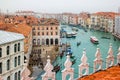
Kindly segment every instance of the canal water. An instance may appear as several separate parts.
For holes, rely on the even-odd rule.
[[[86,51],[86,54],[88,59],[89,67],[90,65],[89,70],[89,74],[92,73],[93,73],[93,62],[95,58],[96,48],[99,47],[101,52],[102,58],[104,60],[103,65],[103,69],[105,69],[106,63],[105,61],[107,56],[110,43],[112,43],[113,51],[114,53],[115,59],[117,54],[118,53],[118,49],[120,45],[120,40],[116,39],[115,41],[114,38],[110,33],[108,33],[97,31],[91,30],[87,30],[87,31],[86,33],[83,29],[77,28],[80,30],[78,30],[76,38],[61,38],[61,42],[64,43],[69,42],[71,44],[71,48],[73,52],[73,56],[75,56],[76,60],[75,64],[72,65],[72,66],[74,69],[74,77],[75,79],[78,78],[79,73],[78,70],[78,66],[81,62],[81,58],[83,53],[82,53],[85,47]],[[65,54],[64,57],[62,59],[59,57],[57,57],[57,59],[53,65],[58,64],[62,65],[61,66],[61,70],[58,72],[57,72],[56,76],[56,80],[62,80],[62,74],[61,72],[64,68],[64,63],[66,59],[66,58]],[[96,36],[98,38],[99,42],[99,44],[98,45],[91,43],[90,38],[90,36]],[[68,31],[68,30],[71,31],[72,31],[71,26],[65,25],[61,25],[61,28],[63,28]],[[106,39],[100,38],[104,36],[105,36],[110,37],[110,39]],[[41,75],[39,75],[37,79],[37,80],[41,80]],[[81,43],[78,47],[77,45],[77,41],[78,42],[81,41]],[[67,76],[66,80],[68,80],[69,76]],[[115,64],[116,63],[116,59],[115,60]]]

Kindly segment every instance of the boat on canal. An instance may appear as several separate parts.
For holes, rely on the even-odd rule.
[[[58,64],[56,65],[55,65],[52,71],[57,73],[60,69],[60,65]]]
[[[78,32],[67,32],[66,34],[66,38],[75,38],[77,33]]]
[[[82,41],[77,42],[77,46],[78,46],[82,43],[81,42]]]
[[[91,36],[90,39],[91,42],[95,44],[98,44],[99,43],[98,39],[94,36]]]

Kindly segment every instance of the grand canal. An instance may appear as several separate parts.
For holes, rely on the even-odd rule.
[[[61,38],[61,42],[64,43],[69,42],[71,44],[71,48],[73,52],[73,56],[75,56],[76,60],[75,64],[72,65],[72,67],[73,67],[75,71],[74,72],[74,77],[75,79],[78,78],[78,66],[81,62],[81,58],[84,47],[86,50],[86,54],[88,58],[88,62],[90,66],[89,69],[90,70],[89,73],[93,73],[93,62],[95,58],[96,48],[99,47],[101,52],[102,58],[104,60],[103,65],[104,70],[105,68],[105,66],[106,62],[105,62],[107,55],[110,43],[112,43],[114,55],[116,56],[118,51],[118,49],[120,45],[120,40],[116,39],[115,41],[114,38],[110,33],[106,33],[98,31],[92,31],[94,30],[90,31],[89,29],[86,33],[83,29],[79,29],[77,33],[77,34],[76,38]],[[63,58],[57,57],[57,58],[54,64],[52,65],[59,64],[61,65],[61,69],[58,73],[57,71],[56,78],[57,80],[61,80],[62,74],[61,72],[64,68],[64,63],[66,59],[66,58],[65,54]],[[90,38],[90,36],[96,36],[98,38],[99,42],[99,44],[98,45],[91,43]],[[71,27],[67,25],[65,26],[66,25],[62,25],[60,26],[65,28],[63,29],[66,29],[70,31],[71,31]],[[104,36],[105,36],[110,37],[110,39],[106,39],[100,38]],[[41,80],[41,75],[39,75],[37,79],[37,80]],[[81,43],[78,47],[77,45],[77,41],[78,42],[81,41]],[[68,80],[69,75],[68,77],[67,75],[67,80]],[[116,60],[115,58],[115,62],[116,64]]]

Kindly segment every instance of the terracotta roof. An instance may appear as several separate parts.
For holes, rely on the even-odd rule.
[[[59,25],[59,23],[57,19],[49,18],[51,19],[44,18],[40,18],[40,21],[39,19],[40,24],[45,25]]]
[[[109,68],[109,69],[97,72],[88,76],[86,76],[82,78],[78,79],[79,80],[120,80],[120,66],[116,66]]]
[[[103,16],[107,18],[111,18],[114,19],[116,17],[114,16],[118,14],[119,13],[111,12],[96,12],[98,13],[94,13],[91,15]]]
[[[29,35],[32,30],[33,29],[29,26],[25,24],[20,24],[16,25],[12,24],[1,24],[0,27],[1,31],[2,30],[13,32],[20,33],[24,35],[26,37]]]

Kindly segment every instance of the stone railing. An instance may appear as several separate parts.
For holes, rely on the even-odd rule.
[[[70,57],[71,56],[67,55],[67,58],[64,64],[65,68],[61,71],[62,73],[62,80],[66,80],[66,76],[69,75],[70,75],[70,79],[68,80],[77,80],[75,79],[74,78],[74,68],[70,67],[72,66],[72,61],[71,63]],[[77,78],[80,78],[86,75],[89,75],[89,69],[90,67],[88,61],[87,63],[87,58],[85,49],[84,48],[83,54],[81,58],[81,64],[79,66],[79,75],[78,73],[79,77]],[[42,80],[47,80],[51,79],[52,80],[56,80],[55,75],[57,74],[51,70],[53,70],[53,66],[50,62],[50,60],[48,56],[47,63],[44,69],[45,71],[45,72],[42,76]],[[101,55],[100,48],[97,48],[95,55],[96,58],[95,59],[93,63],[93,73],[97,71],[102,70],[103,62],[103,58],[102,60]],[[114,66],[114,62],[115,58],[113,54],[112,46],[111,43],[108,51],[108,56],[106,58],[106,62],[105,60],[106,64],[106,69],[112,66]],[[120,48],[119,46],[117,57],[117,64],[120,64]],[[83,72],[82,74],[83,70],[85,70],[85,71],[84,75]],[[98,69],[97,67],[98,64]]]
[[[75,79],[74,78],[74,68],[70,67],[72,66],[72,61],[71,63],[70,57],[71,56],[67,55],[67,58],[64,64],[65,68],[61,71],[62,73],[62,80],[66,80],[66,76],[69,75],[70,75],[70,79],[68,80],[77,80]],[[87,61],[88,60],[87,58],[85,49],[84,48],[83,54],[81,58],[81,64],[77,66],[79,66],[79,77],[77,78],[80,78],[86,75],[89,75],[89,67],[90,69],[89,64]],[[45,67],[44,68],[45,73],[42,75],[42,80],[47,80],[51,79],[52,80],[56,80],[56,76],[55,78],[56,73],[51,70],[53,70],[53,66],[50,61],[50,56],[48,56],[47,63]],[[100,48],[97,48],[95,55],[96,58],[95,59],[93,63],[94,63],[93,68],[93,73],[97,71],[102,70],[103,62],[103,58],[102,60],[101,55]],[[112,45],[110,45],[108,52],[108,56],[106,58],[106,69],[112,66],[114,66],[114,62],[115,58],[113,54]],[[27,67],[28,63],[27,61],[24,65],[23,71],[21,73],[21,80],[36,80],[34,79],[30,77],[29,78],[30,73],[31,73]],[[119,47],[117,56],[116,60],[117,58],[117,64],[119,64],[120,66],[120,47]],[[0,76],[0,80],[5,80],[1,78],[3,77]],[[85,68],[85,72],[84,74],[82,73]],[[97,70],[97,65],[99,66]]]

